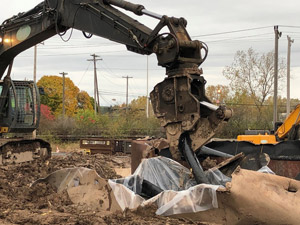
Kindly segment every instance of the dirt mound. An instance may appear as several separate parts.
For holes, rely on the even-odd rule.
[[[197,222],[182,218],[178,219],[175,218],[165,217],[155,215],[155,211],[158,209],[150,205],[150,207],[139,207],[137,210],[133,211],[130,210],[126,210],[122,213],[115,213],[109,216],[106,216],[102,219],[104,220],[106,224],[112,224],[133,225],[138,225],[140,224],[149,225],[156,224],[154,225],[179,224],[181,225],[190,224],[205,225],[205,223]]]
[[[123,161],[107,155],[84,155],[76,153],[68,154],[62,154],[54,156],[49,160],[45,162],[39,160],[16,165],[0,166],[0,224],[72,224],[84,225],[95,224],[185,224],[193,224],[193,222],[156,216],[153,209],[149,209],[146,213],[142,213],[142,209],[135,212],[128,211],[109,214],[107,212],[86,207],[86,205],[74,204],[70,200],[66,191],[59,193],[51,186],[44,183],[40,183],[30,188],[30,184],[36,180],[45,177],[55,171],[65,168],[82,167],[93,169],[102,177],[106,179],[119,177],[115,172],[114,167],[124,167]]]

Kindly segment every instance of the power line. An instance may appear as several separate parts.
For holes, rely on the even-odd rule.
[[[102,47],[119,46],[124,46],[121,44],[115,43],[117,44],[110,43],[112,44],[106,43],[108,44],[104,43],[94,44],[88,44],[84,45],[79,43],[80,44],[73,45],[59,44],[55,44],[51,45],[51,44],[44,47],[42,48],[45,49],[52,49],[69,48],[75,48],[92,47],[98,47],[102,46]]]
[[[88,66],[82,76],[80,80],[81,81],[79,81],[77,86],[79,86],[82,80],[89,68],[91,64],[91,61],[88,65]]]
[[[252,37],[262,36],[267,35],[272,33],[264,33],[262,34],[250,35],[246,36],[236,37],[231,38],[223,39],[218,40],[206,41],[208,43],[225,41],[232,40],[242,39]]]
[[[127,94],[123,92],[109,91],[103,90],[98,92],[103,95],[111,95],[120,96],[122,97],[126,95]],[[128,96],[133,97],[145,96],[146,95],[141,93],[137,93],[131,94],[133,93],[129,94],[128,95]]]
[[[120,78],[120,76],[118,76],[115,74],[114,73],[108,65],[104,62],[103,61],[103,65],[107,68],[104,68],[112,73],[111,74],[117,78]]]
[[[300,26],[286,25],[278,25],[279,27],[283,27],[296,28],[300,28]]]
[[[105,97],[100,94],[100,98],[109,105],[113,105],[111,101],[108,101]]]
[[[225,102],[227,106],[247,106],[256,107],[258,106],[253,103],[237,103]],[[261,107],[271,107],[274,105],[270,104],[263,104],[265,105],[261,105]],[[283,104],[279,104],[278,107],[284,108],[287,106]],[[293,105],[295,106],[291,106],[291,108],[294,108],[298,105]]]
[[[230,31],[215,33],[200,35],[192,36],[192,38],[199,37],[209,36],[213,36],[225,34],[237,33],[242,32],[256,30],[270,28],[273,26],[263,26],[265,27],[260,27],[245,29]]]
[[[99,94],[102,95],[116,96],[120,97],[124,97],[125,94],[112,93],[108,93],[101,91],[100,90]],[[142,96],[146,96],[144,95],[140,94],[142,95],[136,94],[128,94],[129,97],[134,98],[141,97]]]
[[[121,86],[121,84],[120,83],[116,83],[113,81],[103,73],[102,76],[102,77],[108,81],[110,83],[111,83],[116,86]],[[121,77],[117,77],[120,78],[121,80]]]
[[[46,57],[52,56],[56,57],[63,56],[71,56],[86,55],[90,53],[87,52],[83,52],[79,53],[73,53],[59,54],[61,53],[57,54],[58,53],[54,54],[41,54],[38,56],[48,56]],[[123,50],[125,51],[111,51],[101,52],[102,56],[103,54],[104,53],[127,53],[127,51]],[[18,56],[18,58],[26,58],[24,57],[28,58],[28,57],[32,58],[31,54],[30,56]],[[121,55],[123,56],[127,56],[125,57],[131,56],[133,55],[126,54],[128,55]]]

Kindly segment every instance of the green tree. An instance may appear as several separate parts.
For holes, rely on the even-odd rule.
[[[133,136],[161,136],[160,127],[159,121],[154,115],[151,104],[150,102],[149,107],[149,118],[147,118],[146,113],[146,105],[147,97],[143,96],[131,101],[128,107],[128,111],[125,110],[125,105],[117,106],[113,107],[113,113],[111,113],[111,124],[109,128],[110,135]]]

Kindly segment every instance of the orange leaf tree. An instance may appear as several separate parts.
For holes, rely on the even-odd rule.
[[[51,110],[56,116],[62,114],[62,106],[63,80],[61,76],[43,76],[37,83],[38,86],[44,88],[45,94],[41,96],[41,103],[50,106]],[[66,77],[65,80],[65,105],[66,115],[73,116],[77,110],[81,105],[84,108],[91,108],[91,104],[89,100],[87,92],[80,92],[78,87],[74,85],[74,84],[70,78]]]

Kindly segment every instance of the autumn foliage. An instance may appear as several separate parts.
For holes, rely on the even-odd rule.
[[[44,89],[45,94],[41,96],[41,121],[39,130],[39,134],[66,135],[94,135],[108,137],[125,137],[132,136],[155,135],[161,135],[159,122],[158,122],[151,109],[150,118],[146,118],[146,97],[140,97],[134,100],[130,103],[128,112],[126,114],[125,105],[119,106],[107,107],[106,113],[99,113],[95,114],[92,104],[93,100],[86,91],[80,91],[69,78],[65,78],[65,105],[66,115],[62,117],[62,77],[56,76],[43,76],[36,84]]]
[[[37,86],[44,88],[45,95],[41,95],[41,103],[50,107],[54,115],[57,116],[62,114],[63,82],[63,78],[58,76],[44,76],[38,81]],[[80,91],[78,87],[74,85],[74,84],[70,78],[66,77],[65,80],[65,107],[66,115],[71,117],[75,115],[78,109],[82,108],[83,109],[91,109],[92,107],[88,94],[84,91]]]
[[[56,118],[55,117],[51,111],[49,106],[42,104],[41,104],[40,108],[41,112],[41,116],[45,118],[47,120],[52,121]]]

